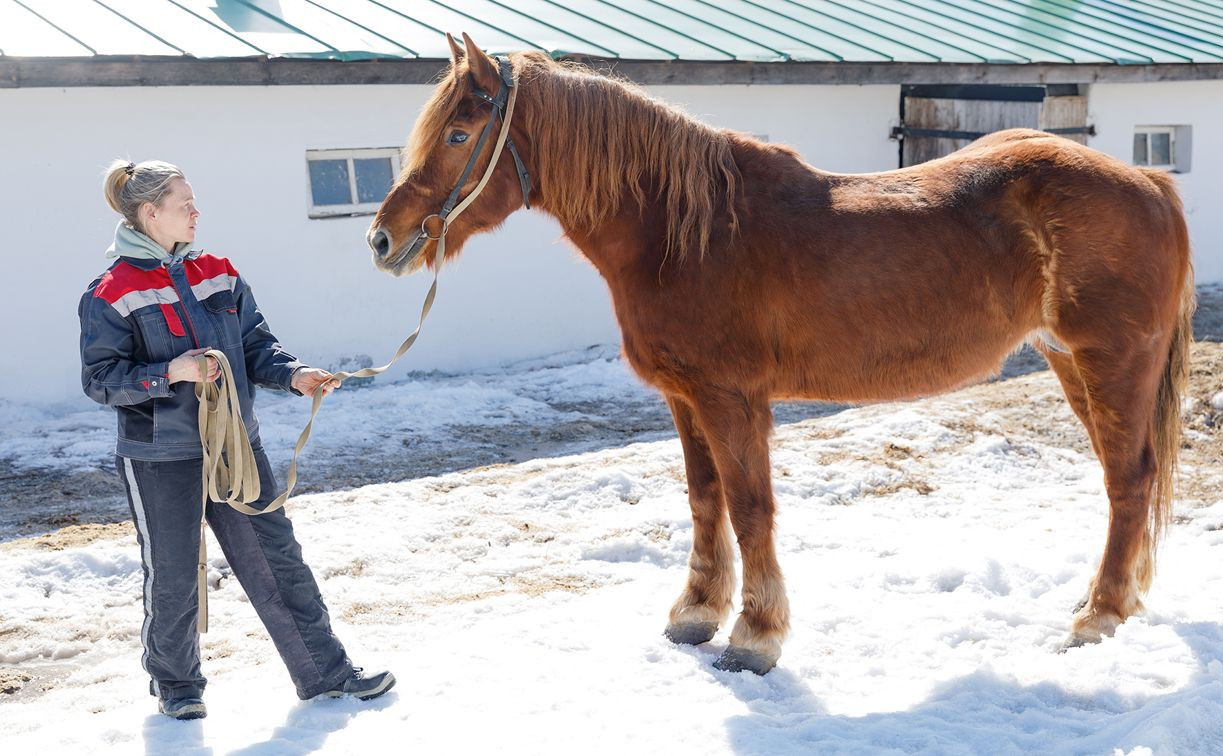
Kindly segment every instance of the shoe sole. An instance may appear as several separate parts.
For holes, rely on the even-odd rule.
[[[201,719],[206,717],[206,707],[202,704],[195,704],[186,706],[174,712],[169,712],[163,709],[159,709],[161,713],[171,718],[178,720],[188,720]]]
[[[371,690],[361,694],[357,694],[345,693],[341,691],[328,691],[323,694],[328,697],[337,698],[352,697],[363,701],[378,697],[388,691],[394,686],[396,681],[393,675],[388,673],[380,685]]]

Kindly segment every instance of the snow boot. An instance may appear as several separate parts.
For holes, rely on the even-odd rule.
[[[394,686],[396,680],[389,671],[370,674],[364,674],[361,667],[355,667],[353,672],[340,686],[324,693],[323,695],[334,698],[345,697],[354,697],[360,700],[368,700],[380,696]]]
[[[201,719],[207,716],[205,705],[201,698],[187,697],[167,699],[159,699],[159,712],[172,718],[182,720]]]

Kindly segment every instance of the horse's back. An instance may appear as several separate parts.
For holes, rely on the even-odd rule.
[[[1183,279],[1185,248],[1176,238],[1183,223],[1173,181],[1165,175],[1144,171],[1075,142],[1040,131],[1021,129],[993,133],[946,157],[917,166],[873,174],[832,174],[812,170],[807,202],[811,212],[784,225],[789,236],[761,237],[754,258],[779,367],[774,384],[778,393],[845,399],[886,399],[939,392],[997,371],[1004,357],[1035,331],[1057,332],[1067,317],[1099,324],[1128,320],[1151,322],[1165,318],[1158,303],[1173,301]]]

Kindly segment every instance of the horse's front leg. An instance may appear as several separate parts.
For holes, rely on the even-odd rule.
[[[693,523],[693,543],[689,561],[689,572],[686,586],[670,611],[669,622],[665,632],[667,638],[676,643],[698,644],[710,641],[730,612],[734,587],[733,552],[722,489],[708,444],[695,421],[692,409],[685,401],[677,397],[667,397],[683,449]]]
[[[776,559],[773,538],[774,501],[771,483],[768,442],[773,420],[766,396],[751,396],[725,391],[716,391],[694,400],[695,417],[706,438],[721,484],[725,503],[739,544],[743,568],[742,610],[730,636],[730,645],[715,663],[716,668],[733,671],[746,669],[762,675],[776,665],[789,625],[789,609],[781,571]]]

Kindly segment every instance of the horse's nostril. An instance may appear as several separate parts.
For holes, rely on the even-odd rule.
[[[389,252],[390,248],[390,235],[381,229],[379,229],[370,237],[370,245],[375,254],[378,258],[385,258]]]

